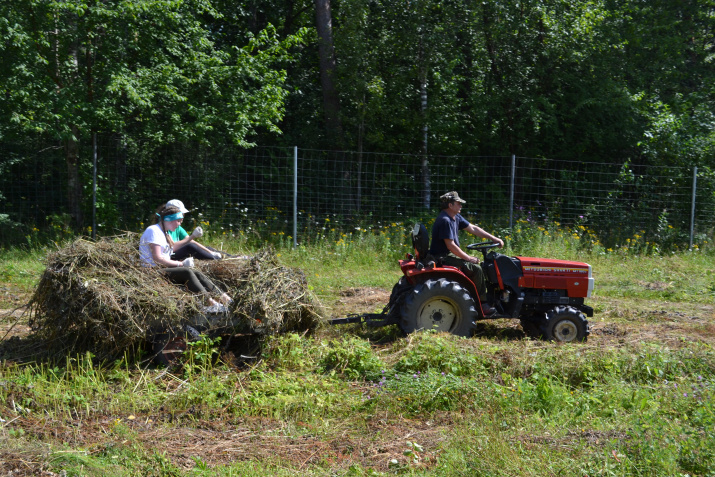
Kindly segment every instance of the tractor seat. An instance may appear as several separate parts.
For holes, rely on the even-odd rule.
[[[429,237],[425,225],[418,223],[414,225],[412,232],[412,242],[415,253],[415,262],[421,264],[430,268],[434,267],[434,259],[428,254],[429,246]]]

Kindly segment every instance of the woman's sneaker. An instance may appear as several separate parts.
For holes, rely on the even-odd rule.
[[[215,304],[217,305],[213,305],[205,307],[201,310],[205,313],[210,314],[228,313],[228,309],[225,305],[219,304]]]

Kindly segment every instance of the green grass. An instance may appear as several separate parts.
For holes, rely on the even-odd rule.
[[[13,308],[26,302],[26,297],[32,293],[44,268],[42,259],[47,249],[33,250],[12,249],[0,251],[0,291],[0,309]]]
[[[506,253],[586,261],[593,266],[595,279],[593,333],[586,344],[565,345],[525,339],[509,319],[486,323],[477,337],[465,339],[428,332],[402,337],[391,328],[373,330],[357,325],[324,328],[312,336],[289,334],[266,339],[259,358],[237,368],[230,359],[216,359],[222,343],[206,339],[191,347],[180,368],[154,368],[135,355],[113,363],[96,363],[91,356],[68,357],[64,362],[16,364],[9,360],[0,363],[0,464],[2,472],[63,472],[67,475],[246,476],[272,475],[561,476],[713,475],[715,464],[715,341],[713,272],[715,257],[708,249],[668,254],[640,250],[607,250],[569,231],[550,230],[548,235],[534,226],[509,239]],[[332,233],[292,250],[287,239],[269,237],[283,263],[303,269],[314,292],[332,309],[346,288],[374,287],[389,290],[400,275],[396,260],[409,250],[399,224],[374,232]],[[6,286],[29,291],[42,273],[42,250],[28,252],[13,250],[0,253]],[[247,241],[226,242],[223,248],[244,253],[256,248]]]

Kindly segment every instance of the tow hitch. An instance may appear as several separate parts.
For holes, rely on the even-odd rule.
[[[399,323],[396,319],[389,314],[383,311],[382,313],[349,314],[345,317],[341,318],[336,318],[328,320],[328,323],[332,325],[348,324],[353,323],[364,323],[370,327],[380,327]]]

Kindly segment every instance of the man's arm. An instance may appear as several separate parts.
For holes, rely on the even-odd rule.
[[[449,251],[458,257],[468,262],[479,263],[479,259],[476,257],[470,255],[465,252],[451,239],[443,239]]]
[[[478,226],[471,223],[465,230],[469,233],[478,237],[486,239],[493,242],[498,243],[500,247],[504,246],[503,240],[487,232]]]

